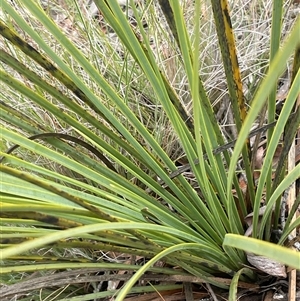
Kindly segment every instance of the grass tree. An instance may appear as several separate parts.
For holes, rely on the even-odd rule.
[[[249,288],[258,287],[261,273],[286,277],[286,266],[300,269],[300,254],[288,248],[296,242],[293,236],[300,223],[300,218],[294,218],[300,201],[295,186],[300,173],[299,146],[295,143],[300,121],[299,106],[300,78],[300,20],[295,19],[287,25],[283,22],[291,4],[275,0],[271,12],[270,27],[261,36],[270,36],[265,51],[259,52],[248,34],[239,18],[242,12],[263,14],[264,4],[260,1],[243,4],[244,9],[230,8],[226,0],[198,1],[129,1],[125,15],[117,1],[93,0],[98,10],[98,18],[91,19],[87,7],[80,1],[59,1],[60,5],[49,7],[32,0],[1,1],[1,7],[1,117],[1,253],[2,295],[8,301],[13,295],[24,301],[40,291],[42,300],[52,295],[54,300],[94,300],[116,295],[116,300],[123,300],[127,294],[181,290],[184,282],[202,282],[230,291],[230,299],[235,301],[238,287]],[[287,69],[290,75],[280,111],[278,107],[278,80]],[[99,281],[116,284],[114,289],[96,289]],[[243,57],[246,47],[248,52],[256,49],[248,62]],[[144,279],[150,286],[135,286],[138,279]],[[94,285],[93,292],[84,290],[83,283]],[[224,115],[230,116],[231,124],[223,124]],[[50,283],[38,281],[48,276]],[[55,292],[54,285],[62,288]],[[271,271],[264,268],[271,264]]]

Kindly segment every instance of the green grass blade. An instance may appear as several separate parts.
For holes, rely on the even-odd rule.
[[[252,104],[252,107],[247,116],[236,143],[234,151],[232,155],[231,162],[229,169],[228,175],[227,196],[229,197],[231,193],[231,187],[230,183],[235,171],[235,167],[238,160],[238,158],[251,127],[255,119],[259,113],[271,91],[273,86],[276,85],[277,79],[285,68],[285,63],[292,54],[294,50],[300,43],[300,39],[298,33],[300,29],[300,19],[295,24],[293,29],[290,35],[286,40],[281,50],[277,53],[269,70],[258,91],[257,92]]]
[[[256,237],[257,231],[257,225],[259,212],[260,202],[263,190],[268,173],[272,164],[273,157],[282,134],[284,130],[284,128],[288,121],[288,119],[300,92],[300,73],[299,71],[290,90],[277,122],[266,153],[256,193],[255,205],[254,209],[253,232],[253,237]],[[261,228],[259,237],[262,238],[264,230],[265,229]],[[273,188],[277,188],[279,184],[275,178],[274,181],[277,185]],[[290,134],[295,135],[295,130]],[[269,201],[267,198],[267,205]],[[295,117],[299,119],[299,116]],[[297,129],[297,124],[295,124],[295,125]]]
[[[273,12],[271,32],[270,58],[270,64],[271,64],[276,54],[279,50],[280,44],[282,19],[283,15],[283,1],[281,0],[277,3],[273,2]],[[268,123],[275,121],[276,107],[276,98],[277,88],[275,85],[272,90],[268,99]],[[266,197],[268,200],[271,194],[272,180],[272,171],[270,168],[268,175],[266,183]],[[270,141],[273,133],[273,129],[270,129],[267,134],[268,144]],[[270,229],[267,229],[266,230],[266,239],[269,240]],[[271,223],[270,221],[267,225],[268,228]],[[282,178],[277,174],[278,179]]]
[[[261,225],[260,235],[262,236],[263,231],[264,227],[267,223],[267,221],[271,219],[271,214],[274,207],[276,201],[287,188],[299,178],[300,170],[300,165],[298,164],[294,169],[287,174],[283,180],[273,193],[268,201],[267,205],[266,210],[262,218]]]
[[[279,246],[275,244],[263,241],[253,238],[241,236],[233,234],[227,234],[225,237],[224,244],[233,247],[241,249],[245,251],[254,253],[255,254],[264,256],[270,258],[287,265],[296,269],[300,270],[300,253],[289,249],[285,247]]]
[[[154,257],[146,263],[143,267],[138,270],[135,274],[125,285],[121,290],[116,299],[116,301],[120,301],[124,299],[129,292],[130,290],[133,286],[146,271],[156,262],[162,258],[172,253],[180,250],[193,249],[198,249],[202,247],[201,244],[191,243],[184,243],[186,244],[182,244],[174,246],[173,246],[163,251]],[[221,285],[218,283],[213,283],[216,285]],[[210,279],[211,283],[213,279]]]
[[[229,6],[227,0],[221,0],[219,1],[212,1],[212,5],[218,38],[223,60],[223,64],[225,71],[232,108],[236,126],[239,133],[245,120],[247,113],[239,65],[237,57],[237,53],[229,11]],[[254,186],[250,162],[251,158],[250,143],[250,139],[245,139],[245,143],[242,152],[243,158],[247,179],[247,193],[245,198],[245,202],[248,208],[250,208],[250,202],[253,207],[254,197]]]
[[[238,300],[238,294],[237,296],[238,289],[238,285],[239,279],[243,273],[248,272],[253,273],[253,271],[248,268],[242,268],[235,274],[230,285],[229,296],[229,297],[228,301],[234,301]]]

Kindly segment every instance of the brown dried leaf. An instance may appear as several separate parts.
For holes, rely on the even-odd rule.
[[[249,213],[245,218],[245,221],[248,226],[252,225],[253,217],[253,212]],[[262,217],[264,215],[266,208],[266,206],[262,206],[259,210],[259,217]]]
[[[263,256],[259,256],[252,253],[246,253],[249,263],[261,271],[262,271],[270,275],[278,277],[282,277],[286,278],[287,276],[286,269],[285,265],[280,263],[276,261]]]
[[[248,226],[248,227],[244,235],[248,237],[252,235],[253,225],[253,212],[251,212],[244,218],[245,222]],[[259,210],[259,215],[258,226],[258,230],[260,227],[260,225],[263,214],[264,215],[266,208],[266,206],[262,206]]]
[[[253,167],[254,167],[254,180],[257,181],[260,175],[260,171],[263,165],[263,161],[265,153],[264,148],[262,146],[258,148],[255,155]]]

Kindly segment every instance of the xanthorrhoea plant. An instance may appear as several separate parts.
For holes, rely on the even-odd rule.
[[[188,32],[180,1],[158,1],[170,29],[170,40],[179,57],[177,62],[187,79],[186,88],[193,105],[193,113],[187,112],[182,100],[164,72],[145,32],[140,15],[131,2],[138,27],[132,27],[116,1],[95,1],[96,6],[117,35],[119,46],[126,52],[122,62],[105,37],[99,33],[99,41],[93,40],[80,5],[75,0],[70,7],[77,7],[83,26],[79,35],[88,36],[92,53],[78,47],[47,15],[34,0],[19,0],[19,9],[7,0],[1,2],[4,15],[0,27],[3,38],[0,58],[2,62],[1,78],[4,88],[1,104],[2,140],[27,152],[20,158],[15,155],[15,148],[6,153],[2,150],[1,175],[2,261],[1,274],[33,270],[32,264],[18,264],[18,260],[42,262],[34,270],[78,268],[90,268],[92,263],[80,258],[73,264],[74,258],[33,256],[33,251],[51,244],[55,250],[78,248],[106,251],[112,251],[141,256],[150,260],[136,273],[119,294],[117,300],[124,298],[136,281],[148,268],[155,273],[174,274],[185,276],[189,273],[219,287],[227,288],[235,272],[244,285],[257,277],[253,271],[243,267],[247,262],[245,254],[228,238],[223,245],[226,234],[231,233],[241,235],[245,233],[244,217],[253,210],[253,237],[270,240],[271,232],[279,226],[271,217],[278,217],[280,210],[280,196],[299,176],[299,164],[286,176],[285,165],[278,164],[276,181],[272,182],[272,158],[282,135],[285,131],[284,146],[288,149],[299,125],[298,107],[292,116],[300,86],[299,70],[295,67],[292,84],[277,122],[274,123],[277,80],[284,70],[289,59],[300,46],[300,21],[296,22],[280,48],[280,32],[282,12],[283,4],[274,2],[274,21],[272,29],[270,64],[264,80],[259,85],[247,109],[227,1],[211,1],[231,105],[238,136],[232,156],[228,152],[224,138],[199,70],[200,47],[201,43],[200,18],[202,5],[199,0],[194,2],[193,32]],[[258,182],[253,179],[253,156],[248,135],[263,106],[268,108],[268,126],[268,146]],[[157,133],[158,125],[148,118],[162,120],[161,131],[167,130],[162,126],[168,124],[181,147],[197,184],[197,188],[181,173],[162,143],[164,134]],[[136,265],[102,262],[92,264],[94,268],[116,270],[139,270]],[[241,154],[247,180],[245,192],[240,186],[235,167]],[[289,218],[278,243],[283,244],[291,230],[300,225],[299,217],[293,224]],[[134,95],[145,91],[150,109],[132,101]],[[263,192],[266,196],[266,211],[261,223],[257,221]],[[115,69],[105,67],[104,49],[109,50]],[[149,268],[161,257],[168,264],[168,268]],[[299,268],[299,256],[294,253],[286,264]],[[108,297],[108,292],[97,292],[92,298]],[[16,97],[20,106],[11,107],[10,97]],[[179,286],[157,286],[156,290],[168,290]],[[42,118],[50,118],[53,127],[43,123]],[[151,9],[152,2],[144,6],[144,13]],[[283,150],[280,161],[284,162],[287,155]],[[262,244],[263,255],[269,247]],[[172,270],[171,266],[179,266],[180,270]],[[232,281],[234,287],[238,286],[238,281]],[[29,108],[23,110],[22,106],[29,104]],[[47,44],[45,35],[51,36]],[[298,66],[296,54],[294,66]],[[55,52],[63,50],[61,56]]]

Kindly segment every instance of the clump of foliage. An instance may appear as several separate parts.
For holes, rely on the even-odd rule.
[[[192,275],[198,280],[230,291],[231,297],[235,301],[238,286],[250,288],[255,286],[260,275],[249,267],[250,253],[260,254],[299,269],[299,254],[286,248],[288,237],[300,223],[300,218],[292,219],[299,203],[299,195],[286,216],[282,217],[282,196],[299,177],[300,167],[294,156],[294,166],[287,168],[289,152],[299,129],[300,117],[297,97],[300,92],[299,56],[300,42],[300,20],[296,20],[280,46],[284,2],[274,2],[270,48],[270,52],[257,57],[263,75],[247,81],[249,74],[240,70],[229,6],[226,0],[211,0],[211,5],[217,42],[212,46],[202,35],[210,31],[201,22],[208,12],[208,2],[159,0],[156,8],[151,1],[136,6],[129,1],[135,24],[129,21],[117,1],[94,1],[101,14],[92,22],[80,1],[66,1],[70,15],[56,24],[49,16],[49,12],[35,1],[29,0],[3,1],[0,31],[3,38],[0,55],[3,90],[1,103],[1,198],[1,272],[5,284],[18,283],[24,273],[39,271],[39,276],[49,270],[68,270],[69,275],[92,273],[88,282],[104,280],[126,281],[122,290],[85,292],[74,279],[74,285],[57,292],[56,300],[68,300],[76,287],[81,301],[117,295],[116,300],[122,300],[129,293],[183,289],[178,279],[184,282]],[[290,85],[280,112],[276,106],[277,81],[293,58]],[[215,60],[222,61],[224,73],[221,90],[209,88],[210,73],[204,73]],[[216,110],[221,110],[223,99],[228,106],[234,123],[230,131],[225,131]],[[140,287],[133,286],[147,270],[144,279],[152,280],[169,279],[172,284]],[[143,266],[114,259],[112,254],[127,254],[144,260]],[[93,276],[96,271],[136,271],[135,276],[115,274]],[[260,137],[266,133],[267,140],[262,159],[258,159]],[[26,293],[31,289],[23,285],[16,290],[22,300],[27,300]],[[156,20],[151,22],[155,29],[144,29],[146,17]],[[244,220],[252,212],[251,231]],[[211,46],[216,56],[202,56]],[[187,4],[192,6],[190,20],[186,17]],[[74,37],[69,32],[78,21]],[[36,281],[35,290],[45,287]],[[47,289],[43,293],[43,299],[51,294]],[[165,266],[154,266],[162,260]],[[12,147],[4,151],[4,143]],[[67,284],[59,279],[59,287]],[[253,238],[243,237],[246,231]],[[251,132],[255,121],[259,125]],[[281,151],[277,147],[283,139]]]

